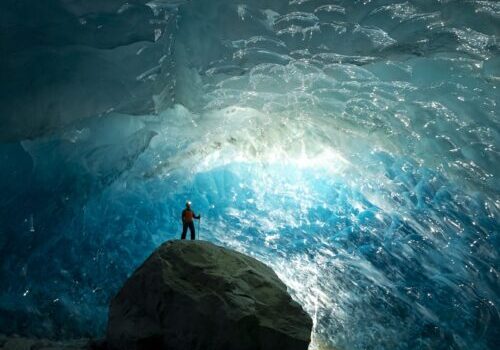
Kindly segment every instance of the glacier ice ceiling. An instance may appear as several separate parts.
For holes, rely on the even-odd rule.
[[[0,332],[49,337],[102,336],[106,325],[108,301],[128,276],[160,242],[180,237],[180,213],[187,198],[202,215],[200,237],[252,255],[272,266],[315,321],[311,349],[498,349],[500,334],[499,224],[500,216],[500,94],[500,4],[495,1],[411,0],[407,1],[347,0],[255,0],[238,3],[228,0],[85,1],[81,0],[3,0],[0,4]]]

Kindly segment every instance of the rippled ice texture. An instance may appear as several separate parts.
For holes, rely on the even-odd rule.
[[[142,106],[125,114],[122,99],[103,114],[97,107],[83,117],[71,118],[82,111],[73,105],[62,108],[63,123],[46,112],[42,125],[23,137],[19,128],[0,147],[3,172],[0,235],[1,260],[0,331],[57,336],[102,335],[105,326],[107,301],[131,272],[160,242],[180,236],[179,216],[185,199],[192,199],[196,211],[202,212],[201,237],[251,254],[273,267],[314,320],[313,349],[496,349],[500,338],[499,225],[500,206],[499,61],[500,5],[494,1],[347,1],[335,0],[249,1],[242,4],[227,0],[157,1],[147,4],[161,27],[155,30],[154,44],[162,54],[148,54],[154,65],[145,67],[136,79],[152,85],[127,95]],[[101,56],[126,48],[105,48]],[[154,102],[153,110],[144,107]]]

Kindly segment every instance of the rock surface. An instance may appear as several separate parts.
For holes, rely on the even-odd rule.
[[[0,334],[0,350],[104,350],[105,346],[104,342],[87,339],[82,339],[58,341],[44,339],[30,338],[15,336],[6,336]]]
[[[108,346],[113,349],[226,350],[304,350],[308,348],[312,325],[311,319],[289,295],[285,286],[271,268],[256,260],[243,254],[202,241],[169,241],[160,246],[134,273],[111,302],[107,336]]]

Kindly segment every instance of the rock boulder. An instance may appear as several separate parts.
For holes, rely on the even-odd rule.
[[[169,241],[160,246],[133,274],[111,302],[107,335],[108,346],[112,349],[134,350],[151,349],[186,350],[304,350],[308,348],[312,325],[311,319],[289,295],[285,286],[271,268],[249,256],[202,241]]]

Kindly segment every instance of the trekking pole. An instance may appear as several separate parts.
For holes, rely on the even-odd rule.
[[[201,218],[199,218],[198,221],[198,238],[200,241],[201,237],[201,233],[200,226]]]

